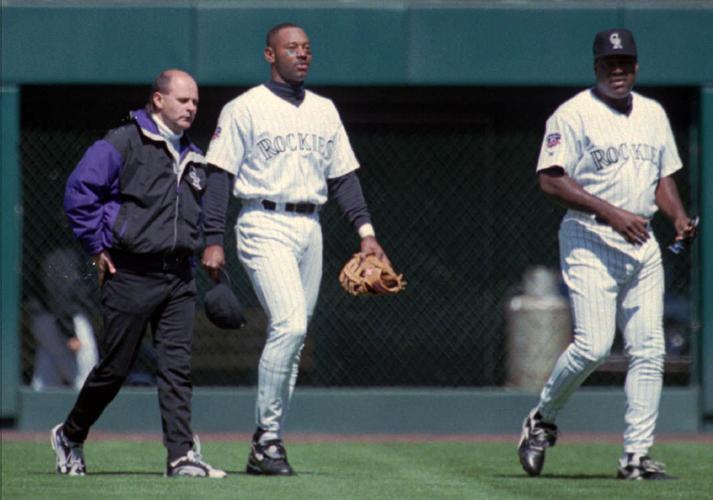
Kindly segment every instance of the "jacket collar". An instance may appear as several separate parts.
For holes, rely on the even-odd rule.
[[[134,110],[130,112],[130,117],[136,122],[144,136],[153,140],[161,142],[167,142],[160,133],[157,125],[146,110],[142,108],[143,109]],[[180,153],[182,157],[188,150],[202,156],[202,152],[191,140],[187,133],[185,131],[180,141]]]

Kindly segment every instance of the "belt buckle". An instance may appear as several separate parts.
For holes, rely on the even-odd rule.
[[[181,260],[180,256],[175,254],[164,254],[162,260],[162,270],[166,271],[167,270],[172,270],[178,268]]]

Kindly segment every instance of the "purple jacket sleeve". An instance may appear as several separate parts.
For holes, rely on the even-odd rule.
[[[68,178],[64,196],[64,210],[74,234],[89,255],[94,255],[111,246],[111,227],[118,211],[119,172],[123,162],[120,154],[113,145],[103,139],[94,143],[85,153]]]

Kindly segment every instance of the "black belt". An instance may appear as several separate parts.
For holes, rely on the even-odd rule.
[[[317,209],[317,205],[310,203],[288,203],[290,202],[284,204],[284,210],[287,212],[293,212],[305,214],[310,214],[314,213]],[[261,203],[264,208],[268,210],[277,210],[278,204],[272,201],[268,200],[262,200]]]
[[[595,222],[599,223],[600,224],[610,226],[610,223],[606,220],[605,219],[598,216],[595,216],[594,218]],[[650,222],[647,222],[647,225],[650,225]]]
[[[190,267],[190,262],[191,254],[186,252],[162,253],[146,253],[142,254],[113,250],[109,252],[115,265],[119,268],[123,268],[139,272],[156,271],[178,271]]]

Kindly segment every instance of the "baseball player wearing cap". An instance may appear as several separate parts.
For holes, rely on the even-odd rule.
[[[574,322],[574,340],[559,358],[541,393],[539,402],[524,420],[518,453],[522,467],[531,476],[538,476],[543,469],[546,448],[554,445],[557,438],[556,417],[574,391],[606,358],[610,351],[617,325],[622,332],[629,363],[625,385],[627,403],[625,415],[624,450],[618,466],[618,477],[624,479],[656,479],[669,478],[662,463],[652,461],[648,454],[653,442],[663,377],[664,355],[663,312],[664,279],[660,248],[648,223],[658,208],[673,222],[678,239],[693,239],[696,230],[682,205],[672,174],[682,167],[666,113],[658,103],[632,91],[638,68],[636,45],[632,33],[624,29],[610,29],[596,34],[593,48],[596,85],[579,93],[560,106],[548,120],[537,167],[539,185],[544,192],[568,208],[559,229],[560,261],[564,281],[568,287]]]
[[[304,89],[304,83],[312,58],[309,38],[301,27],[284,22],[268,31],[264,56],[271,68],[271,80],[249,90],[224,106],[207,154],[207,162],[225,171],[225,184],[208,181],[206,209],[209,218],[224,216],[228,198],[228,175],[234,176],[233,194],[243,202],[236,226],[238,256],[268,317],[267,340],[258,366],[257,425],[247,466],[248,474],[291,475],[293,471],[287,460],[281,434],[294,388],[308,324],[316,303],[322,272],[322,237],[319,214],[320,208],[328,199],[333,199],[361,236],[361,252],[389,261],[376,239],[368,210],[355,171],[359,166],[338,113],[332,101]],[[214,277],[224,262],[222,234],[207,234],[207,245],[202,263]]]

